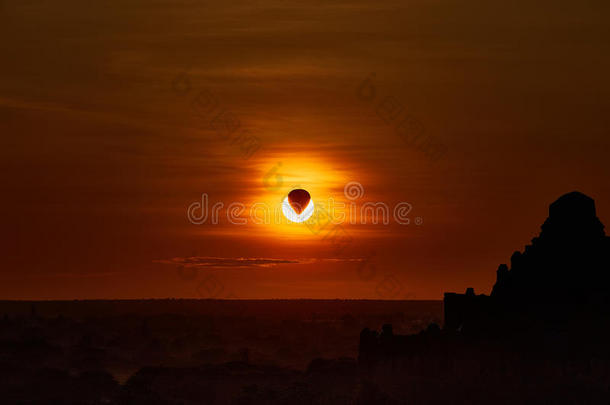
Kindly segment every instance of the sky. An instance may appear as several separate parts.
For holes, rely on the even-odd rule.
[[[575,189],[594,197],[601,222],[610,222],[609,147],[610,44],[609,3],[605,1],[346,1],[145,1],[5,0],[0,3],[0,118],[1,236],[0,299],[230,298],[247,299],[293,298],[442,299],[442,293],[474,287],[477,293],[490,293],[497,267],[530,242],[546,217],[549,203]],[[276,209],[292,188],[307,188],[317,209],[314,224],[254,220],[248,215],[256,204]],[[407,207],[407,221],[374,224],[362,207],[366,202]],[[323,227],[329,201],[354,207],[356,223],[334,221]],[[222,202],[217,221],[201,221],[204,195],[209,205]],[[244,205],[230,214],[247,222],[238,225],[226,215],[232,203]]]

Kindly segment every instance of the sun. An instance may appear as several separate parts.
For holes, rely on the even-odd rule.
[[[284,215],[289,221],[293,222],[300,223],[305,221],[311,217],[314,211],[314,205],[313,200],[309,200],[309,201],[304,210],[299,214],[293,208],[290,203],[288,197],[285,197],[282,203],[282,211]]]
[[[321,156],[305,157],[291,149],[296,149],[292,145],[279,153],[268,158],[253,161],[252,164],[258,174],[254,179],[258,184],[258,178],[262,178],[262,187],[253,182],[250,207],[257,205],[270,207],[269,224],[249,222],[256,227],[256,231],[252,233],[252,237],[269,237],[293,240],[308,241],[315,241],[319,240],[319,235],[312,231],[312,226],[308,226],[317,216],[330,198],[336,197],[341,201],[345,184],[354,175],[339,164],[334,164]],[[288,197],[293,190],[300,205],[295,208],[290,203]],[[302,198],[303,194],[310,196],[309,201],[301,201],[298,197]],[[298,208],[304,206],[303,210]]]

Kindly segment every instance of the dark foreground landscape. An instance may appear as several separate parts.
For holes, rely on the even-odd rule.
[[[326,403],[353,403],[367,391],[357,373],[358,337],[363,328],[391,322],[397,332],[407,334],[419,332],[431,323],[442,323],[442,305],[441,301],[375,301],[307,300],[233,301],[207,300],[143,300],[139,301],[96,301],[0,302],[0,353],[1,371],[0,386],[2,403],[70,403],[223,404],[276,403],[295,404]]]

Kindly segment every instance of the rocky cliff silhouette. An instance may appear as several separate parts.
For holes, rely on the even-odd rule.
[[[533,327],[552,328],[560,324],[564,326],[594,317],[603,318],[610,307],[610,238],[605,235],[604,226],[597,217],[594,200],[579,192],[572,192],[562,196],[549,206],[549,216],[541,227],[541,233],[521,252],[517,251],[512,254],[510,268],[502,263],[497,270],[497,279],[490,296],[476,294],[469,288],[465,294],[446,293],[444,301],[445,317],[445,328],[470,331],[483,330],[510,333],[518,329]]]
[[[468,403],[475,404],[503,403],[610,404],[610,348],[607,343],[610,338],[610,238],[605,235],[603,225],[597,217],[593,199],[579,192],[572,192],[562,196],[550,205],[548,217],[541,227],[541,231],[523,251],[512,254],[510,268],[504,263],[497,269],[497,280],[490,295],[477,294],[469,287],[465,294],[446,293],[444,299],[444,324],[442,329],[433,324],[417,335],[394,335],[391,325],[384,325],[380,332],[366,328],[360,333],[359,366],[366,376],[384,392],[393,392],[394,396],[410,403]]]
[[[491,296],[509,305],[516,305],[523,303],[551,302],[559,298],[573,305],[578,305],[607,296],[610,291],[608,283],[610,266],[610,238],[605,236],[604,226],[597,217],[594,200],[579,192],[573,192],[564,195],[550,205],[548,218],[541,227],[540,235],[532,240],[532,244],[527,246],[523,253],[517,251],[512,255],[510,271],[506,265],[500,265],[497,274],[497,280],[492,292]]]

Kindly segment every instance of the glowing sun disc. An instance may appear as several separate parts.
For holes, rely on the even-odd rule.
[[[290,204],[287,196],[282,203],[282,211],[284,215],[289,221],[299,223],[303,222],[310,218],[314,211],[314,205],[313,200],[310,200],[308,204],[305,208],[301,213],[302,214],[297,214]]]

